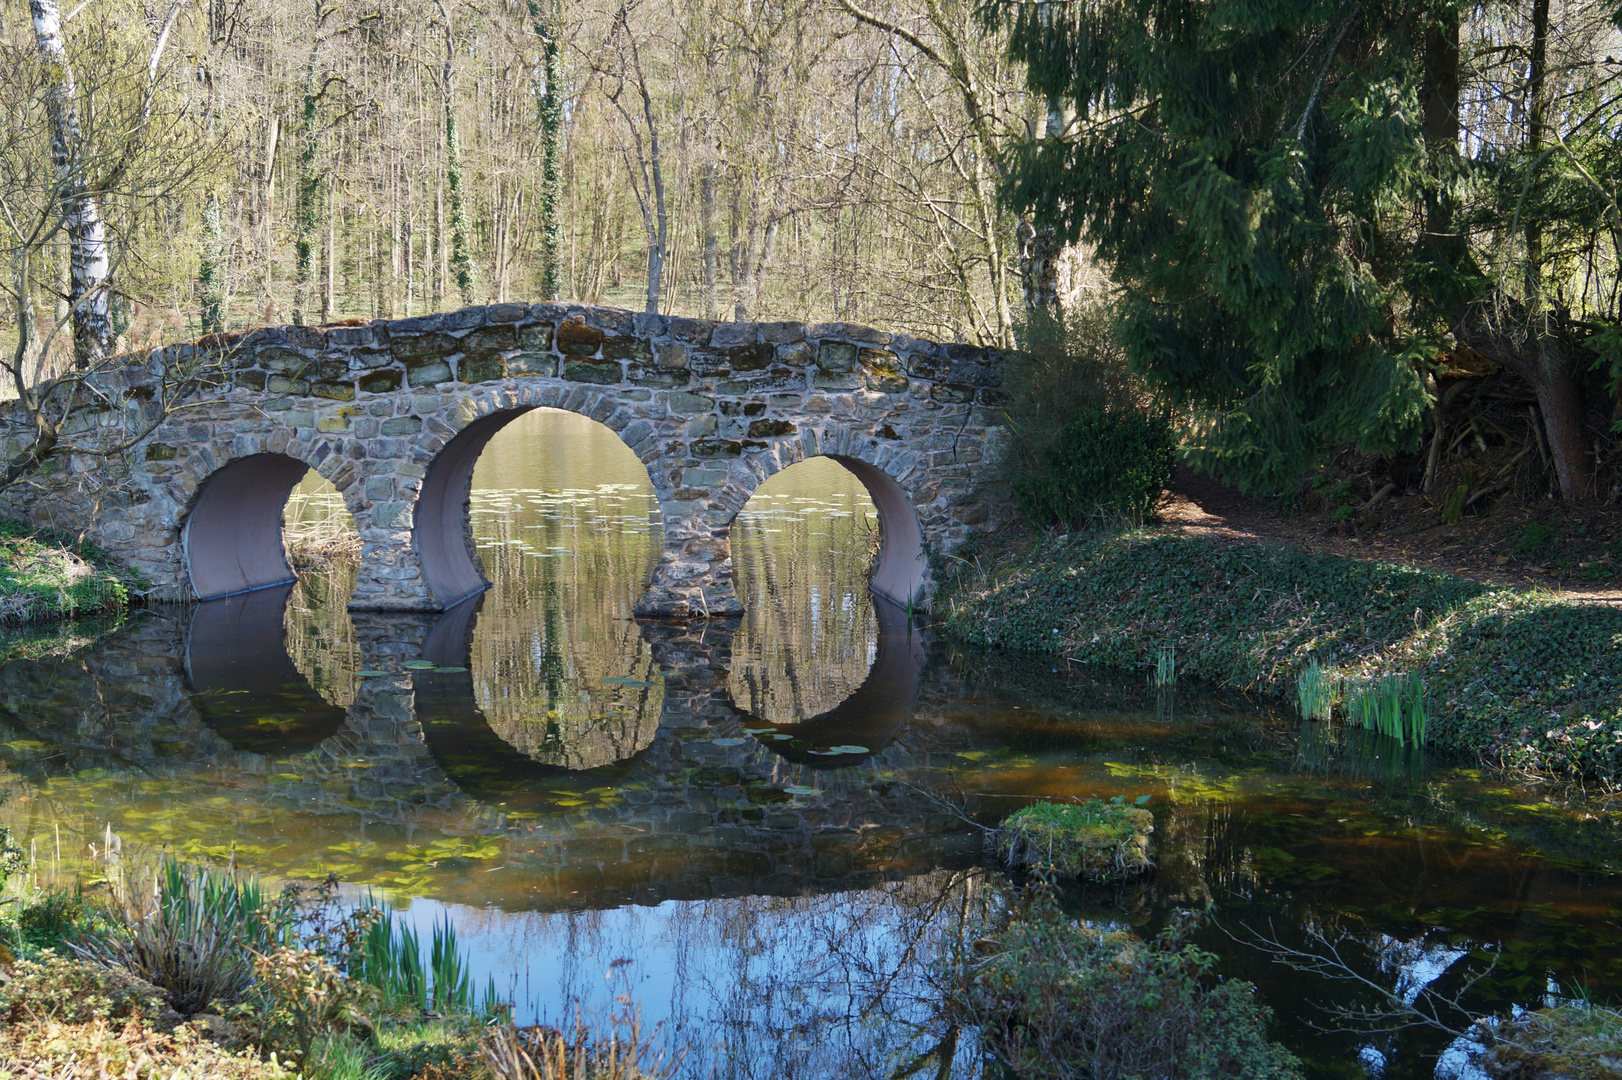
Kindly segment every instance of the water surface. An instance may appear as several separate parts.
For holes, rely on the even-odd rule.
[[[1129,887],[1069,890],[1064,900],[1079,916],[1150,935],[1180,906],[1212,912],[1198,939],[1277,1010],[1276,1032],[1319,1076],[1435,1076],[1449,1038],[1427,1031],[1321,1034],[1335,1008],[1370,1004],[1370,995],[1281,966],[1251,945],[1258,935],[1301,946],[1312,928],[1338,938],[1360,973],[1405,995],[1462,989],[1469,969],[1496,965],[1464,998],[1475,1013],[1536,1005],[1581,983],[1600,1000],[1622,988],[1622,894],[1615,819],[1361,736],[1298,723],[1246,699],[1186,686],[1169,695],[1087,668],[951,649],[864,589],[878,522],[858,482],[823,458],[774,476],[738,518],[732,549],[746,616],[685,625],[638,622],[630,614],[661,543],[647,472],[605,427],[543,410],[512,424],[480,459],[471,500],[474,541],[493,589],[443,616],[347,614],[344,565],[304,574],[295,586],[201,606],[140,612],[104,639],[0,666],[0,755],[13,796],[0,810],[44,871],[80,869],[111,829],[126,849],[225,860],[277,878],[326,876],[385,890],[423,926],[448,913],[526,1019],[604,1018],[625,991],[688,1052],[685,1076],[879,1076],[946,1057],[959,1077],[982,1070],[973,1034],[950,1027],[943,971],[979,912],[1017,885],[987,860],[980,830],[1034,797],[1145,797],[1156,816],[1157,872]],[[310,522],[325,513],[314,485],[298,516]]]

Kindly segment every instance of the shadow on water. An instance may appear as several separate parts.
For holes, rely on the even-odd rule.
[[[286,647],[285,616],[293,584],[197,604],[192,613],[186,639],[184,664],[186,684],[205,723],[235,750],[264,755],[284,755],[308,752],[342,728],[348,711],[327,702],[295,667]]]

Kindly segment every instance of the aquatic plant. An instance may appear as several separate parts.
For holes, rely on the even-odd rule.
[[[1309,720],[1327,720],[1331,718],[1333,703],[1339,695],[1339,681],[1328,676],[1321,662],[1315,657],[1300,674],[1297,681],[1297,699],[1302,718]]]
[[[1294,1080],[1301,1075],[1299,1061],[1265,1034],[1269,1013],[1249,983],[1237,979],[1215,980],[1212,971],[1216,958],[1188,940],[1197,922],[1190,912],[1179,912],[1162,934],[1147,941],[1125,931],[1092,928],[1064,914],[1050,893],[1040,891],[1002,924],[976,936],[973,950],[959,959],[949,1008],[958,1022],[980,1029],[982,1045],[1015,1076],[1037,1080],[1082,1077],[1176,1077],[1185,1080]]]
[[[1009,866],[1026,866],[1037,872],[1065,878],[1083,877],[1095,881],[1117,880],[1146,872],[1155,865],[1149,851],[1149,836],[1153,829],[1152,813],[1117,801],[1105,802],[1093,798],[1082,803],[1039,802],[1015,812],[1004,821],[996,836],[997,851]]]
[[[1150,679],[1151,685],[1158,689],[1164,690],[1174,688],[1177,680],[1176,650],[1174,646],[1160,648],[1157,654],[1155,670]]]
[[[1349,684],[1346,694],[1346,710],[1348,722],[1415,746],[1421,746],[1425,744],[1428,718],[1424,681],[1417,673],[1387,675]]]
[[[109,898],[110,916],[122,928],[106,935],[84,935],[69,944],[82,956],[129,971],[168,991],[175,1009],[188,1016],[219,1002],[237,1002],[254,978],[254,954],[278,945],[288,932],[289,911],[265,899],[257,879],[226,869],[201,868],[166,857],[158,866],[138,868],[133,885],[123,877],[113,879]]]
[[[434,925],[426,962],[416,929],[398,920],[396,914],[385,906],[380,908],[381,917],[372,922],[366,931],[353,973],[378,989],[391,1004],[447,1014],[493,1014],[501,1004],[492,978],[480,996],[471,984],[470,966],[448,916]]]

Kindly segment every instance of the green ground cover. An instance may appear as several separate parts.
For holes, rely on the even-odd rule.
[[[1300,674],[1315,661],[1333,678],[1356,680],[1416,673],[1424,682],[1429,714],[1427,737],[1431,747],[1473,753],[1496,764],[1622,785],[1622,610],[1477,583],[1413,567],[1311,554],[1271,544],[1228,545],[1153,529],[1060,536],[1037,532],[971,545],[942,572],[935,610],[948,635],[970,644],[1066,657],[1070,663],[1150,671],[1167,649],[1174,649],[1180,676],[1294,701]]]
[[[124,611],[129,602],[131,580],[129,575],[116,569],[99,549],[60,534],[32,528],[14,520],[0,519],[0,626],[15,626]]]

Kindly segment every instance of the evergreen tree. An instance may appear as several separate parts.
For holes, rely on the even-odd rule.
[[[1069,131],[1014,151],[1004,195],[1067,239],[1093,242],[1121,288],[1120,333],[1135,371],[1189,419],[1191,459],[1250,490],[1280,490],[1329,451],[1350,444],[1382,455],[1418,449],[1432,402],[1426,387],[1433,359],[1472,323],[1469,313],[1499,286],[1474,260],[1459,207],[1468,176],[1490,185],[1494,174],[1460,159],[1460,15],[1481,10],[1445,0],[1383,6],[1323,0],[1087,0],[1067,5],[992,3],[985,17],[1010,24],[1012,52],[1029,65],[1031,89],[1077,110]],[[1544,408],[1553,438],[1555,402]]]

